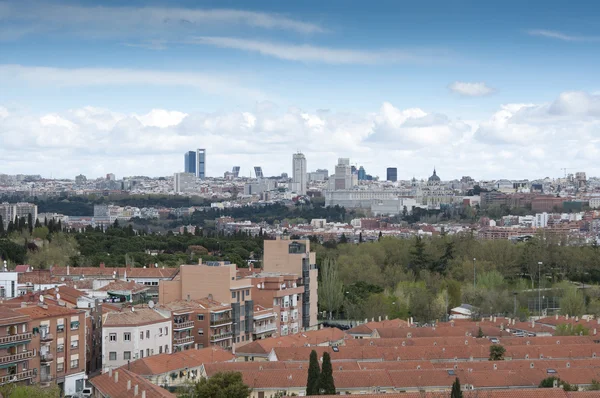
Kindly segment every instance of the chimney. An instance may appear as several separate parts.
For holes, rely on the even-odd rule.
[[[532,320],[531,325],[532,328],[535,328],[535,320]]]
[[[70,274],[70,267],[71,266],[67,265],[67,276],[71,275]]]
[[[567,320],[569,319],[569,315],[567,313],[565,316],[566,321]]]
[[[413,317],[411,317],[410,320],[410,324],[412,327],[414,320],[413,322]]]
[[[110,378],[112,378],[112,368],[109,368],[109,369],[108,373]]]
[[[382,321],[382,317],[380,316],[379,315],[378,321],[381,322]]]
[[[146,398],[146,391],[144,391],[146,390],[142,391],[141,397],[144,398]]]
[[[593,330],[593,335],[596,335],[597,334],[597,330],[595,327]]]
[[[131,380],[128,380],[127,383],[127,389],[128,391],[131,390]]]
[[[385,320],[388,320],[389,319],[387,314],[385,317]]]
[[[373,316],[371,320],[373,322],[375,322],[375,318]]]
[[[114,374],[114,379],[115,383],[118,383],[118,371],[115,371]]]
[[[555,316],[555,320],[558,320],[559,316],[557,313]]]
[[[575,321],[578,322],[579,322],[579,318],[580,317],[576,316]]]
[[[138,394],[138,385],[135,385],[134,388],[134,394],[132,395],[137,396]]]
[[[99,266],[102,270],[103,269],[105,268],[105,263],[103,262],[101,262]]]
[[[366,318],[365,317],[365,322],[363,323],[368,323],[368,319]]]

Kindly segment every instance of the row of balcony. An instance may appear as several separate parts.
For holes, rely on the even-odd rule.
[[[217,341],[227,339],[232,337],[233,333],[231,332],[224,332],[217,335],[211,335],[210,338],[211,341]]]
[[[211,327],[215,327],[224,325],[229,324],[230,324],[233,322],[231,318],[223,318],[219,319],[211,319],[210,324]]]
[[[3,336],[0,337],[0,345],[9,343],[13,343],[18,342],[30,340],[32,339],[32,333],[30,332],[25,332],[27,333],[22,333],[18,334]]]
[[[274,331],[277,329],[277,325],[274,323],[272,324],[271,324],[260,326],[254,328],[254,334],[259,334],[267,332]]]
[[[26,352],[15,353],[17,354],[8,355],[0,357],[0,364],[2,364],[16,362],[32,358],[34,355],[33,356],[33,351],[24,351]]]
[[[176,330],[182,330],[189,329],[194,327],[194,322],[192,321],[186,321],[182,322],[174,322],[173,325],[173,329]]]
[[[48,363],[53,361],[54,359],[54,358],[53,354],[49,353],[45,353],[45,354],[40,355],[40,362],[43,363]]]
[[[193,343],[194,341],[194,337],[192,336],[185,336],[187,337],[175,338],[174,339],[174,344],[176,345],[180,345],[184,344]]]
[[[0,385],[5,385],[3,384],[11,383],[33,378],[34,376],[34,371],[32,370],[28,370],[22,372],[4,376],[0,377]]]

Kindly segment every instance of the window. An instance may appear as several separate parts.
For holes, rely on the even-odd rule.
[[[78,330],[79,328],[79,321],[71,321],[71,322],[70,326],[71,330]]]
[[[150,332],[148,329],[146,332],[146,338],[149,339],[150,337]]]
[[[74,340],[72,341],[71,342],[71,349],[74,349],[79,347],[79,342],[78,340]]]
[[[244,342],[245,340],[245,336],[241,336],[241,341]]]
[[[246,291],[246,295],[249,296],[250,295],[250,291],[248,288]]]
[[[164,352],[167,353],[169,352],[169,349],[168,345],[165,345]]]
[[[57,372],[63,372],[64,370],[64,363],[57,363]]]
[[[146,356],[150,356],[150,350],[148,347],[146,350]]]
[[[64,344],[58,344],[57,347],[57,352],[64,352],[64,348],[65,348]]]
[[[131,358],[131,352],[129,351],[125,351],[123,355],[123,359],[126,360],[130,360]]]
[[[236,292],[232,292],[232,299],[235,299],[236,297]]]
[[[116,333],[110,333],[109,336],[109,341],[114,342],[118,341],[117,340],[117,336]]]
[[[200,314],[197,316],[198,320],[199,321],[203,321],[204,319],[204,315],[202,314]]]
[[[117,359],[117,353],[115,352],[109,352],[109,360],[114,361]]]
[[[79,367],[79,360],[77,359],[75,360],[71,360],[71,369],[75,369]]]
[[[144,333],[142,330],[140,333],[140,340],[143,340],[144,338]]]
[[[199,328],[198,330],[198,334],[202,336],[203,336],[204,332],[203,334],[203,328]]]
[[[140,350],[140,358],[144,358],[144,351],[142,350]]]
[[[162,354],[163,352],[163,347],[161,346],[159,346],[159,354]]]
[[[159,328],[159,336],[162,336],[163,334],[163,329],[161,328]]]
[[[168,335],[169,334],[169,330],[168,327],[165,327],[165,335]]]
[[[123,336],[125,342],[126,341],[131,341],[131,333],[129,332],[125,332]]]
[[[57,332],[64,332],[65,329],[64,324],[57,324]]]

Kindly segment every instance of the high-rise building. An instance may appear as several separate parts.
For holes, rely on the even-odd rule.
[[[333,191],[338,190],[342,190],[349,189],[353,186],[352,175],[352,171],[349,158],[339,158],[338,163],[335,167],[335,175],[329,179],[329,189]]]
[[[199,179],[204,180],[206,177],[206,149],[197,149],[196,157],[197,159],[197,166],[196,175]]]
[[[358,180],[361,181],[367,180],[367,175],[365,170],[363,166],[360,166],[357,173],[358,175]]]
[[[232,175],[233,173],[234,178],[238,178],[239,177],[240,167],[241,166],[233,166],[232,171]]]
[[[397,168],[394,168],[390,167],[388,168],[387,169],[387,174],[386,179],[387,181],[396,182],[397,180]]]
[[[106,180],[111,181],[115,181],[116,178],[114,173],[108,173],[106,176]]]
[[[197,170],[196,165],[196,152],[194,151],[189,151],[185,153],[184,158],[184,172],[187,173],[191,173],[195,175]]]
[[[183,193],[192,191],[195,187],[196,180],[196,176],[191,173],[174,173],[174,191],[177,193]]]
[[[262,167],[260,166],[255,166],[254,169],[256,178],[258,179],[262,179],[263,178],[263,174]]]
[[[293,155],[293,174],[292,181],[293,187],[292,191],[293,191],[301,195],[305,195],[307,186],[306,164],[306,160],[305,156],[301,153],[297,153]]]
[[[10,221],[14,221],[15,217],[19,219],[23,217],[27,220],[30,213],[34,221],[37,217],[38,210],[37,205],[30,203],[25,202],[13,203],[4,202],[0,204],[0,215],[5,225],[3,226],[6,228]]]

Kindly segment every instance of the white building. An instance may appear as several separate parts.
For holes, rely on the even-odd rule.
[[[591,197],[589,200],[589,204],[590,208],[595,209],[596,209],[600,208],[600,197]]]
[[[536,214],[532,224],[532,227],[537,228],[544,228],[548,226],[549,214],[545,212],[543,213],[538,213]]]
[[[329,191],[342,190],[347,190],[353,187],[352,180],[352,171],[349,158],[339,158],[338,163],[335,167],[335,174],[329,178]]]
[[[0,215],[2,218],[6,228],[9,222],[15,220],[15,218],[20,218],[24,217],[26,220],[30,214],[34,223],[37,218],[38,209],[37,205],[25,202],[13,203],[4,202],[0,204]]]
[[[419,205],[415,199],[411,198],[404,198],[396,197],[398,198],[379,200],[373,201],[371,204],[371,209],[372,213],[376,216],[383,215],[398,215],[403,213],[405,207],[407,214],[411,214],[414,207],[419,207]]]
[[[196,185],[196,176],[192,173],[174,173],[174,191],[177,193],[181,193],[190,192],[194,190]]]
[[[7,263],[5,260],[0,271],[0,300],[8,299],[17,297],[18,293],[18,272],[12,271],[7,271]]]
[[[172,340],[171,319],[150,308],[144,307],[143,308],[125,309],[121,312],[113,312],[104,315],[102,335],[102,366],[104,370],[117,368],[137,359],[159,354],[172,352]]]
[[[306,164],[306,160],[305,156],[301,153],[297,153],[293,155],[293,173],[292,180],[293,184],[292,188],[292,192],[295,192],[300,195],[306,195],[307,183]]]

